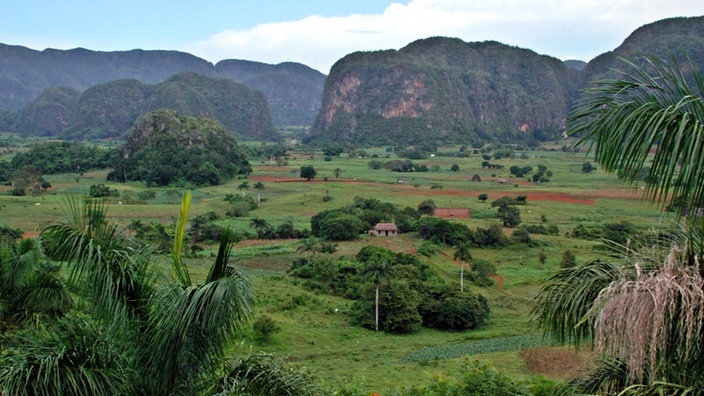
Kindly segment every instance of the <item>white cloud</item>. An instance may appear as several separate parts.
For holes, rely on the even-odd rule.
[[[354,51],[388,49],[397,49],[417,39],[433,36],[458,37],[466,41],[494,40],[564,59],[579,58],[587,61],[601,53],[612,50],[639,26],[672,16],[692,16],[704,14],[704,7],[699,0],[574,0],[570,1],[554,0],[412,0],[406,4],[394,3],[388,6],[382,14],[368,15],[356,14],[338,17],[311,16],[295,21],[261,24],[244,31],[229,30],[217,33],[206,39],[186,46],[184,50],[215,62],[224,59],[242,59],[272,63],[291,61],[303,63],[326,73],[335,61]]]

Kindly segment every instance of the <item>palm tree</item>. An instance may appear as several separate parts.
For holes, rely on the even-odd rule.
[[[46,317],[60,317],[72,308],[73,302],[69,292],[60,279],[59,273],[60,267],[49,262],[43,252],[42,246],[39,240],[27,238],[20,240],[16,243],[8,241],[0,244],[0,316],[5,324],[12,322],[21,322],[28,318],[42,319]]]
[[[320,242],[321,242],[318,238],[314,237],[310,237],[303,240],[296,250],[298,252],[310,252],[308,259],[308,264],[310,264],[313,256],[316,252],[320,251]]]
[[[59,322],[33,337],[16,337],[14,346],[0,357],[0,393],[15,394],[129,394],[198,394],[214,385],[225,361],[224,354],[231,344],[236,329],[251,316],[253,295],[249,281],[228,261],[235,236],[230,230],[223,231],[217,256],[204,282],[199,284],[193,282],[185,262],[181,259],[190,199],[188,191],[184,196],[171,255],[172,279],[160,284],[152,274],[150,251],[134,249],[115,225],[105,220],[105,205],[94,200],[81,204],[75,199],[69,201],[64,221],[44,227],[42,234],[50,257],[67,263],[70,283],[88,309],[67,324]]]
[[[254,298],[249,280],[235,267],[229,265],[229,257],[236,238],[230,229],[223,230],[216,259],[203,284],[193,284],[186,263],[182,260],[181,255],[191,197],[190,192],[185,192],[171,254],[171,264],[175,281],[160,292],[152,309],[150,325],[152,335],[149,346],[151,374],[157,379],[157,390],[163,394],[170,394],[174,392],[191,394],[216,378],[218,364],[222,361],[227,347],[231,344],[235,332],[241,324],[251,318]]]
[[[546,333],[554,335],[559,340],[576,344],[589,341],[604,357],[592,372],[574,382],[582,393],[616,392],[627,389],[634,394],[684,394],[704,387],[704,380],[699,374],[704,367],[704,285],[698,264],[702,258],[702,217],[699,211],[704,205],[704,119],[704,79],[691,63],[683,68],[692,71],[690,78],[685,77],[676,61],[666,64],[647,61],[645,68],[628,63],[632,70],[618,79],[596,82],[594,87],[586,90],[568,121],[568,134],[583,134],[582,142],[591,141],[597,163],[608,172],[618,171],[628,182],[635,183],[652,150],[656,147],[646,184],[647,198],[667,204],[685,203],[677,209],[684,219],[682,237],[669,251],[654,250],[640,255],[629,247],[624,247],[627,261],[623,263],[594,261],[583,266],[563,269],[545,281],[535,300],[534,317]],[[687,213],[690,208],[697,209],[692,216]],[[695,89],[690,88],[689,81],[694,81]]]
[[[257,237],[262,240],[271,229],[271,227],[265,219],[254,216],[248,225],[257,231]]]
[[[265,185],[260,181],[259,181],[255,183],[253,187],[258,191],[257,198],[257,204],[260,205],[261,203],[261,192],[265,187]]]
[[[379,332],[379,291],[381,283],[384,279],[389,279],[393,272],[393,266],[386,260],[378,259],[376,260],[370,260],[366,265],[362,271],[362,276],[366,279],[371,280],[375,286],[375,330]]]
[[[469,244],[466,242],[462,242],[457,245],[457,249],[454,254],[453,259],[461,261],[460,281],[461,291],[463,291],[463,278],[464,266],[465,262],[471,264],[473,259],[469,249]]]
[[[247,181],[242,181],[237,187],[238,190],[242,192],[242,196],[244,197],[246,192],[249,188],[249,185]]]

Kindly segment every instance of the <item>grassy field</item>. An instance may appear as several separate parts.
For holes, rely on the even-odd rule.
[[[426,329],[411,335],[380,334],[348,324],[347,315],[351,301],[305,290],[297,279],[287,277],[285,270],[297,255],[298,241],[242,241],[233,253],[233,260],[252,278],[258,294],[257,314],[271,316],[281,329],[268,343],[256,339],[250,328],[244,328],[235,355],[257,350],[274,351],[288,356],[291,364],[312,369],[325,383],[332,385],[350,381],[371,392],[412,384],[426,384],[435,376],[455,376],[464,358],[479,359],[489,362],[504,373],[523,379],[539,374],[562,379],[587,355],[548,345],[529,321],[532,300],[541,279],[557,270],[565,249],[573,251],[579,263],[608,255],[595,242],[567,237],[577,224],[594,225],[628,220],[645,233],[672,228],[672,219],[656,205],[642,200],[640,187],[626,187],[614,176],[598,170],[587,175],[581,172],[582,163],[590,160],[584,153],[538,150],[526,152],[527,158],[491,160],[504,166],[503,170],[482,168],[482,156],[473,154],[466,158],[437,156],[413,161],[431,169],[424,173],[400,173],[369,168],[370,158],[335,157],[327,160],[319,153],[291,152],[286,166],[272,165],[268,160],[252,160],[254,171],[248,181],[250,189],[243,191],[236,188],[243,180],[195,191],[191,217],[211,211],[223,216],[229,205],[224,200],[225,194],[244,194],[261,200],[261,205],[246,217],[221,219],[218,223],[242,232],[252,232],[249,223],[255,215],[275,226],[291,218],[296,228],[310,228],[310,217],[323,210],[349,205],[356,195],[416,208],[421,201],[432,199],[438,208],[471,208],[472,217],[454,220],[475,228],[497,223],[491,201],[504,196],[527,195],[527,205],[520,207],[522,224],[556,224],[560,234],[552,236],[532,235],[534,239],[544,242],[544,246],[532,247],[515,244],[503,249],[472,249],[472,257],[494,263],[499,276],[495,286],[478,289],[488,298],[492,311],[488,324],[476,331],[448,332]],[[53,188],[41,196],[12,197],[0,190],[0,223],[36,235],[42,225],[57,219],[68,194],[85,195],[92,184],[105,183],[106,171],[46,176]],[[154,189],[156,196],[143,201],[138,197],[148,189],[139,183],[106,183],[120,194],[110,199],[109,217],[125,227],[134,219],[170,224],[176,220],[181,189],[174,188]],[[373,238],[365,235],[354,241],[339,243],[338,256],[353,257],[360,248],[372,243],[396,251],[411,253],[422,244],[413,234],[403,234],[395,238]],[[458,279],[460,270],[451,258],[454,250],[448,247],[422,259],[448,279]],[[553,174],[549,183],[536,184],[508,175],[511,165],[546,166]],[[207,249],[200,257],[188,259],[192,269],[202,277],[211,258]],[[318,176],[310,182],[298,178],[295,171],[305,164],[316,168]],[[384,149],[369,149],[386,162]],[[541,250],[548,254],[544,266],[538,259]],[[478,200],[480,193],[490,196],[486,203]],[[457,152],[457,147],[447,147],[439,152]],[[252,188],[257,181],[264,184],[262,191]],[[479,175],[482,182],[471,182],[473,175]],[[459,171],[450,171],[452,164],[459,165]]]

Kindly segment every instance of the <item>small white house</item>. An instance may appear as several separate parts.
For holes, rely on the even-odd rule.
[[[395,236],[399,233],[396,225],[392,223],[379,223],[375,225],[374,230],[369,230],[369,234],[375,236]]]

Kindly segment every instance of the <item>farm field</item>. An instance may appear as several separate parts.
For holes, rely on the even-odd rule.
[[[233,249],[232,260],[252,279],[258,296],[257,314],[270,316],[281,329],[267,341],[258,340],[247,326],[233,355],[262,350],[286,355],[293,366],[306,367],[330,387],[351,383],[365,394],[388,391],[397,387],[428,384],[436,376],[457,376],[464,359],[477,359],[490,363],[502,373],[527,381],[541,375],[558,381],[571,376],[589,356],[588,350],[576,351],[553,345],[530,323],[531,302],[542,279],[558,270],[565,250],[573,252],[579,265],[593,259],[616,259],[599,242],[569,236],[579,224],[586,227],[622,222],[632,223],[644,234],[673,229],[673,217],[654,204],[644,200],[639,186],[627,187],[614,175],[598,170],[583,174],[582,164],[591,160],[585,153],[542,150],[518,151],[516,157],[491,160],[505,167],[496,170],[483,167],[481,154],[452,158],[441,153],[457,153],[457,147],[446,147],[433,157],[412,161],[428,166],[429,172],[397,172],[369,167],[370,158],[325,157],[321,152],[290,151],[285,165],[278,165],[267,159],[250,159],[253,169],[246,190],[240,187],[245,180],[234,180],[222,186],[194,189],[190,218],[213,211],[220,216],[217,225],[230,227],[244,235],[257,235],[250,225],[254,216],[276,225],[291,220],[295,228],[310,228],[310,218],[318,212],[351,204],[356,196],[416,208],[423,201],[432,200],[438,208],[469,209],[470,216],[449,216],[449,220],[475,228],[501,223],[491,202],[505,196],[526,196],[526,204],[519,206],[521,224],[557,226],[558,235],[530,235],[536,246],[514,243],[504,248],[472,248],[472,258],[489,261],[498,270],[492,287],[469,286],[486,296],[492,311],[486,324],[475,331],[450,332],[423,328],[417,333],[402,335],[379,333],[349,323],[351,301],[307,289],[302,281],[285,273],[293,260],[308,254],[296,252],[301,241],[244,239]],[[148,188],[139,183],[106,183],[107,170],[82,173],[44,176],[53,187],[43,195],[16,197],[0,191],[0,225],[21,229],[28,236],[37,236],[42,225],[57,219],[68,195],[86,196],[91,185],[102,183],[118,191],[119,195],[109,198],[109,219],[127,227],[133,220],[171,225],[177,218],[182,188]],[[334,256],[352,259],[363,246],[376,245],[397,252],[415,254],[448,281],[459,279],[459,264],[452,259],[454,248],[438,245],[435,253],[425,257],[417,252],[424,242],[413,232],[392,237],[361,235],[354,241],[339,242]],[[548,182],[538,184],[509,175],[510,166],[544,166],[553,173]],[[261,203],[243,217],[225,216],[230,204],[224,199],[228,194],[249,196]],[[187,261],[192,269],[204,278],[214,247],[209,246]],[[301,166],[313,166],[318,174],[312,181],[302,179],[296,175]],[[388,154],[382,149],[368,149],[368,154],[383,162]],[[487,201],[479,201],[480,194],[487,194]],[[511,235],[514,229],[504,228],[505,235]],[[260,189],[252,188],[257,183],[264,186]],[[543,264],[538,257],[547,254]],[[482,181],[471,181],[477,174]]]

